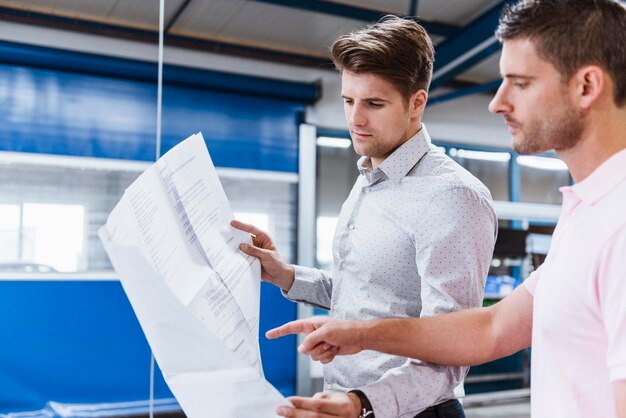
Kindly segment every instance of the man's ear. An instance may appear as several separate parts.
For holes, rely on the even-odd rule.
[[[412,117],[416,117],[421,116],[425,107],[427,101],[428,95],[426,91],[421,89],[411,95],[409,103],[409,109]]]
[[[575,96],[581,108],[588,109],[596,102],[603,92],[606,87],[606,73],[601,67],[594,65],[588,65],[578,70],[572,78],[575,88]]]

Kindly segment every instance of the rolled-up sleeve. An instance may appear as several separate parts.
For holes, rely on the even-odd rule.
[[[419,317],[430,317],[455,311],[481,306],[485,282],[493,252],[497,231],[497,219],[489,196],[468,188],[456,187],[445,190],[432,199],[428,216],[419,216],[414,228],[416,247],[416,264],[421,280],[422,309]],[[368,396],[377,418],[397,417],[412,417],[427,408],[448,399],[451,387],[456,387],[461,383],[469,368],[435,365],[415,360],[408,360],[403,366],[390,370],[376,383],[359,389]]]

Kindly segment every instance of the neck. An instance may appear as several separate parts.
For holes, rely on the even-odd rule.
[[[373,169],[377,167],[384,162],[386,158],[390,155],[398,148],[418,133],[421,129],[421,119],[415,122],[411,123],[405,132],[398,146],[392,150],[387,154],[383,156],[377,157],[373,157],[375,156],[370,157],[372,166]]]
[[[582,181],[613,155],[626,148],[626,105],[621,108],[613,108],[591,119],[583,132],[581,140],[572,148],[565,150],[556,150],[559,157],[566,163],[573,178],[577,183]]]

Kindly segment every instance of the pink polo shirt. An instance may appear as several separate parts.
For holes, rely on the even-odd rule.
[[[626,149],[612,156],[583,181],[573,186],[562,188],[563,206],[546,261],[524,284],[534,298],[532,349],[531,409],[533,418],[551,417],[584,418],[596,417],[609,418],[616,417],[616,413],[612,383],[626,378]]]

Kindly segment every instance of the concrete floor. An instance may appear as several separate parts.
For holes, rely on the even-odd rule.
[[[465,407],[466,418],[530,418],[530,405],[529,401],[517,401],[519,402],[501,403],[500,402],[488,405],[474,406],[469,406]]]

